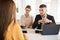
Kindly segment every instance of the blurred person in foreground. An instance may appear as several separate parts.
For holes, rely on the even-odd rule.
[[[16,22],[16,13],[15,15],[16,11],[16,6],[13,0],[0,0],[0,40],[28,40],[28,38],[23,34],[19,24]]]

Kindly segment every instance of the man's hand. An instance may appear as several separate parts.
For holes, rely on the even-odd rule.
[[[45,22],[43,20],[39,20],[38,23],[38,24],[43,23]]]
[[[52,21],[46,18],[44,19],[44,23],[52,23]]]
[[[39,19],[38,24],[43,23],[50,23],[51,22],[52,24],[52,21],[46,18],[44,18],[40,20]]]

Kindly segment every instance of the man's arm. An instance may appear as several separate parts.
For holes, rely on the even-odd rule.
[[[38,25],[38,20],[37,16],[36,16],[35,20],[32,26],[33,29],[37,27],[36,26]]]
[[[48,20],[48,23],[46,24],[55,23],[54,17],[53,16],[49,16],[49,17],[50,18],[46,19],[46,23]]]
[[[55,20],[53,16],[52,17],[52,23],[55,23]]]

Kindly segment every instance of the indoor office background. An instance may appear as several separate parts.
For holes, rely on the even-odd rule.
[[[34,19],[34,20],[36,15],[39,14],[39,6],[40,4],[46,4],[47,5],[47,14],[54,16],[56,24],[60,25],[60,0],[14,0],[16,4],[16,9],[18,9],[16,10],[16,19],[19,23],[21,15],[23,15],[25,13],[25,7],[26,7],[26,5],[31,5],[31,9],[33,9],[31,10],[30,15],[32,15]],[[59,35],[45,36],[39,34],[34,34],[32,35],[32,34],[27,34],[31,38],[31,40],[40,40],[41,39],[41,40],[45,40],[46,39],[46,40],[60,40],[60,32]],[[38,38],[35,38],[38,37]],[[32,37],[34,37],[32,38]],[[34,38],[34,39],[33,39]]]
[[[47,6],[47,14],[54,16],[54,17],[56,24],[60,25],[60,0],[14,0],[14,1],[16,5],[16,19],[19,23],[21,15],[23,15],[25,13],[25,9],[26,5],[31,5],[31,9],[32,9],[30,13],[31,16],[32,14],[34,20],[35,18],[35,17],[38,13],[39,15],[39,5],[42,4],[46,4]]]
[[[34,19],[36,15],[39,14],[39,5],[42,4],[46,4],[47,6],[47,13],[54,16],[55,20],[57,24],[60,24],[60,0],[14,0],[16,4],[17,9],[16,16],[17,20],[19,21],[22,14],[24,14],[25,9],[26,5],[31,5],[32,11],[31,9],[30,15],[34,16],[33,17]]]

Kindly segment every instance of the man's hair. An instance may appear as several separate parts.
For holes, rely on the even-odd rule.
[[[31,9],[31,7],[32,6],[28,5],[25,7]]]
[[[44,4],[42,4],[38,7],[41,8],[48,7]]]

